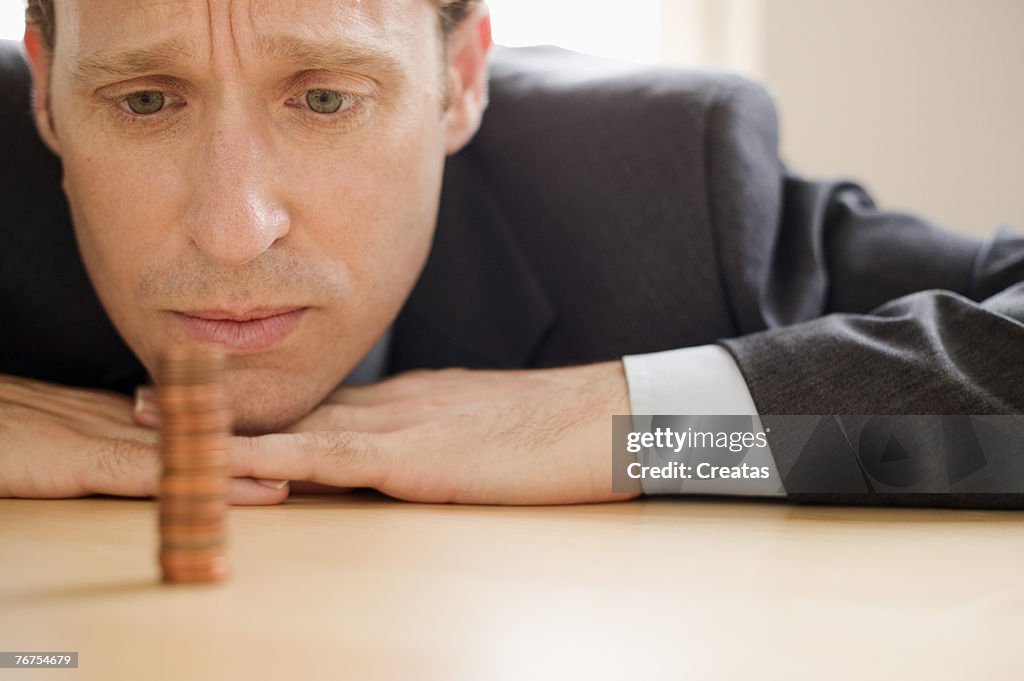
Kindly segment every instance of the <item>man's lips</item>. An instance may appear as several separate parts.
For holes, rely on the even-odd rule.
[[[192,340],[203,343],[218,344],[230,350],[240,352],[254,352],[268,349],[281,342],[295,330],[308,308],[279,308],[241,311],[218,310],[171,312],[174,318]]]

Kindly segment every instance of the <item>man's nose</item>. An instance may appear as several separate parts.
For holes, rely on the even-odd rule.
[[[207,139],[203,148],[194,159],[192,196],[184,221],[190,238],[203,253],[224,265],[235,266],[244,264],[258,257],[290,231],[290,218],[278,193],[279,189],[269,145],[251,127],[215,130]]]

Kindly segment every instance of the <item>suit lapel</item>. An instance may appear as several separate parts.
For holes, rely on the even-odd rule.
[[[423,273],[395,323],[389,371],[393,373],[414,368],[436,368],[455,366],[482,368],[527,368],[557,314],[481,173],[467,151],[448,160],[434,245]]]

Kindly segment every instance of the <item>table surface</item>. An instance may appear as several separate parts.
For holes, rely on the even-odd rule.
[[[230,514],[232,577],[220,586],[168,586],[158,582],[155,502],[106,498],[50,501],[0,500],[0,651],[79,651],[79,670],[2,670],[0,678],[178,679],[577,679],[590,678],[1024,679],[1024,512],[805,507],[774,501],[647,499],[622,504],[529,508],[436,506],[399,503],[368,492],[345,496],[301,496],[278,507],[233,508]]]

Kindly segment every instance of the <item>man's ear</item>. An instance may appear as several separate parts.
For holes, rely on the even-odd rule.
[[[467,144],[479,128],[487,102],[488,58],[492,44],[489,10],[484,2],[480,2],[471,13],[462,19],[448,37],[448,108],[445,115],[447,127],[447,154],[454,154]]]
[[[60,156],[60,144],[54,129],[48,106],[48,98],[52,60],[50,51],[46,47],[37,26],[27,25],[25,30],[24,41],[33,83],[32,96],[32,109],[37,129],[41,138],[46,146],[55,154]]]

